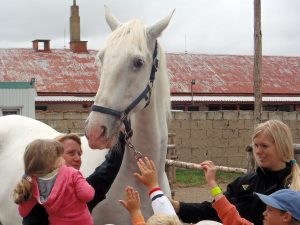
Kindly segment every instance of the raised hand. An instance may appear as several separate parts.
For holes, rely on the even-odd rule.
[[[205,173],[205,177],[208,185],[210,189],[216,186],[217,186],[216,177],[216,168],[213,162],[208,160],[205,161],[199,164],[202,166]]]
[[[141,206],[140,199],[138,191],[134,190],[133,187],[129,186],[128,185],[125,189],[125,200],[119,200],[119,201],[123,206],[123,207],[127,209],[131,215],[141,214],[140,207]]]
[[[137,173],[134,173],[134,177],[135,176],[146,186],[151,190],[155,188],[159,187],[158,181],[156,168],[154,162],[146,157],[142,158],[140,158],[137,163],[138,166],[141,174]]]

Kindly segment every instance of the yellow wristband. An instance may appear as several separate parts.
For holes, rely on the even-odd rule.
[[[210,190],[210,193],[213,198],[214,197],[220,194],[222,194],[222,191],[220,187],[218,186],[215,187]]]

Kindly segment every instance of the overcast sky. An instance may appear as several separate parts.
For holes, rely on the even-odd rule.
[[[110,31],[105,21],[104,14],[104,4],[108,5],[115,16],[122,22],[135,18],[141,19],[147,24],[152,24],[169,14],[175,8],[176,10],[170,23],[160,39],[164,49],[168,52],[184,52],[210,54],[226,54],[249,55],[253,54],[253,4],[254,0],[105,0],[76,0],[78,6],[79,4],[81,23],[81,40],[88,41],[88,49],[98,50],[103,44],[106,37]],[[58,48],[69,47],[69,27],[70,7],[74,0],[0,0],[0,48],[31,48],[31,41],[35,39],[51,39],[51,48]],[[261,0],[262,4],[263,55],[300,56],[300,0]]]

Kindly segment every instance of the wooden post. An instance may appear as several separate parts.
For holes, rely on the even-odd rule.
[[[262,60],[262,43],[261,39],[262,35],[261,28],[261,1],[259,0],[254,0],[254,53],[255,51],[254,58],[254,67],[253,71],[254,89],[254,129],[260,122],[261,124],[262,106],[262,80],[261,76]],[[255,166],[252,167],[252,165],[255,165],[255,162],[249,162],[248,165],[248,172],[252,172],[255,170]],[[247,151],[248,157],[248,159],[252,159],[255,158],[249,154],[253,154],[253,152],[251,151]]]
[[[174,160],[178,159],[178,157],[176,153],[176,149],[175,140],[176,134],[174,133],[169,133],[168,136],[168,141],[167,156],[166,158],[170,160]],[[176,182],[176,167],[171,166],[166,163],[165,168],[171,190],[171,195],[173,199],[175,195],[174,185]]]

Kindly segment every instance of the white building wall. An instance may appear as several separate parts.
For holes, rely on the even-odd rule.
[[[19,114],[25,116],[33,118],[35,118],[35,100],[36,92],[34,88],[26,88],[22,89],[18,88],[14,89],[15,88],[0,88],[0,114],[2,117],[3,113],[3,110],[19,110]]]

